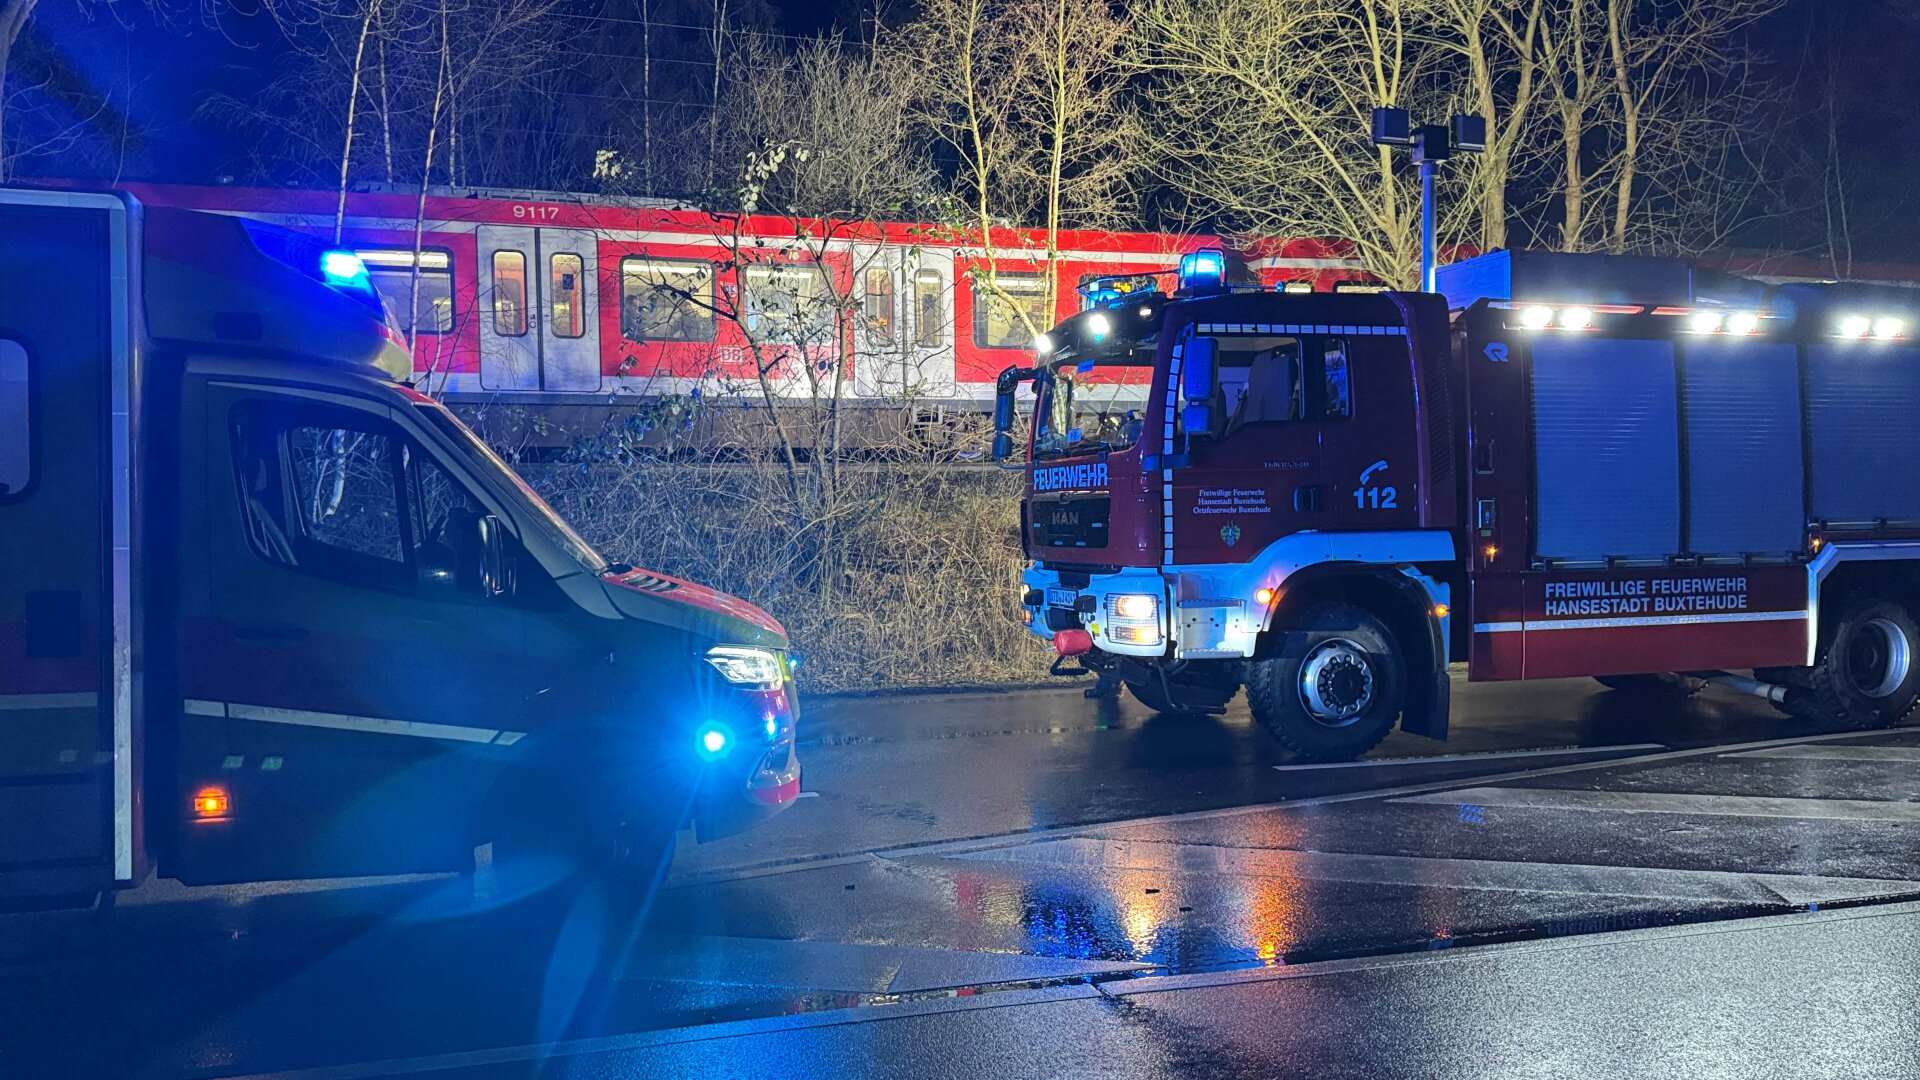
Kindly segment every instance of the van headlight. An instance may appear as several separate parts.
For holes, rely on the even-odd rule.
[[[770,688],[779,686],[783,680],[783,665],[780,655],[772,650],[755,647],[727,645],[718,645],[709,649],[704,658],[729,682],[737,685]]]

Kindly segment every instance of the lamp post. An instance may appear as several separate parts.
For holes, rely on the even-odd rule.
[[[1463,114],[1451,116],[1449,125],[1423,125],[1413,129],[1407,110],[1388,107],[1372,109],[1372,141],[1374,145],[1408,147],[1419,170],[1422,191],[1421,286],[1423,291],[1436,292],[1436,200],[1434,186],[1438,164],[1457,153],[1480,153],[1486,146],[1486,121],[1480,116]]]

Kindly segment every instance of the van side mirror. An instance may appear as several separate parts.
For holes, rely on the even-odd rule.
[[[1185,403],[1182,413],[1182,427],[1187,437],[1214,435],[1217,419],[1214,415],[1213,399],[1217,364],[1217,342],[1214,338],[1195,337],[1185,343],[1182,353],[1181,395]]]
[[[476,524],[476,560],[474,572],[479,591],[483,596],[492,597],[511,593],[513,586],[513,568],[506,541],[506,532],[500,520],[492,515],[481,515]]]

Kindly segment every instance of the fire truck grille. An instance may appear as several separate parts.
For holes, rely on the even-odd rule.
[[[1033,545],[1037,548],[1101,549],[1107,547],[1112,502],[1108,495],[1046,499],[1035,499],[1031,507],[1031,527]]]

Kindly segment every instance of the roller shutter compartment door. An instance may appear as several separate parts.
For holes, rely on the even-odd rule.
[[[1679,553],[1680,489],[1674,348],[1671,343],[1555,334],[1538,336],[1531,348],[1536,470],[1536,554],[1543,559],[1590,562],[1611,558],[1652,559]]]
[[[1920,522],[1920,418],[1914,407],[1920,400],[1920,349],[1861,342],[1809,346],[1807,387],[1812,479],[1812,517],[1835,524],[1870,524],[1877,521]]]
[[[1792,344],[1728,339],[1687,343],[1683,359],[1689,476],[1688,547],[1693,553],[1712,556],[1785,555],[1801,549],[1805,531],[1798,353]]]

